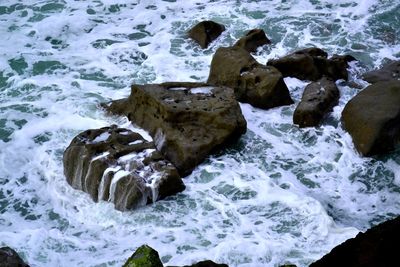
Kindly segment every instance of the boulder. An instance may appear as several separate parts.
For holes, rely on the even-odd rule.
[[[203,48],[207,48],[210,43],[220,36],[223,31],[225,30],[225,26],[221,24],[217,23],[213,21],[202,21],[191,28],[188,32],[189,37],[195,41]]]
[[[220,86],[226,86],[234,89],[236,97],[239,101],[247,103],[259,108],[266,109],[284,105],[289,105],[293,103],[286,85],[281,74],[276,68],[269,66],[264,66],[258,63],[250,54],[251,53],[240,47],[236,46],[234,47],[222,47],[218,49],[212,59],[208,83]]]
[[[237,41],[234,46],[237,46],[242,48],[249,52],[256,52],[257,48],[264,45],[268,44],[272,43],[271,42],[267,37],[263,29],[254,29],[249,31],[246,35]]]
[[[328,78],[324,77],[318,81],[311,83],[307,85],[303,93],[302,99],[297,107],[294,112],[293,118],[293,122],[301,127],[309,127],[318,126],[321,122],[327,113],[331,111],[338,103],[340,95],[339,91],[334,81]]]
[[[393,80],[386,82],[378,82],[367,87],[347,103],[342,113],[342,121],[344,127],[352,137],[355,147],[363,156],[369,156],[384,153],[393,149],[400,139],[400,81]]]
[[[74,188],[88,193],[95,202],[102,200],[113,202],[118,210],[126,210],[133,209],[183,191],[185,187],[175,167],[169,162],[157,151],[153,142],[149,142],[137,133],[114,126],[88,130],[81,133],[73,139],[63,154],[64,172],[68,183]]]
[[[187,175],[211,153],[231,142],[235,141],[246,132],[246,122],[241,112],[240,107],[235,98],[232,88],[213,86],[201,83],[178,83],[170,83],[146,85],[132,85],[130,96],[126,99],[111,102],[106,108],[110,112],[118,114],[124,114],[134,123],[148,131],[153,138],[157,149],[169,160],[173,163],[183,177]]]
[[[395,218],[395,219],[387,221],[368,230],[364,233],[360,233],[354,238],[348,240],[336,247],[329,253],[317,261],[311,264],[310,267],[336,267],[340,266],[353,267],[388,267],[399,266],[398,251],[398,241],[400,238],[400,217]]]
[[[341,79],[348,80],[348,74],[347,70],[348,66],[348,62],[355,60],[355,58],[349,55],[344,56],[334,55],[329,59],[327,57],[327,53],[321,49],[317,48],[309,48],[300,50],[278,59],[274,59],[267,62],[267,65],[276,67],[283,75],[285,77],[293,77],[304,80],[318,81],[323,75],[329,77],[336,81],[336,80]]]
[[[0,266],[3,267],[29,267],[29,265],[24,262],[17,252],[12,249],[8,247],[1,247],[0,250]]]
[[[214,262],[210,260],[206,260],[204,261],[200,261],[202,262],[195,263],[191,265],[186,265],[182,267],[229,267],[228,265],[224,264],[219,264]]]
[[[124,267],[163,267],[163,265],[159,257],[159,256],[158,252],[149,246],[147,245],[143,245],[137,249],[134,253],[126,262],[123,266]]]
[[[372,84],[375,83],[383,81],[395,80],[399,80],[400,78],[400,60],[396,60],[398,61],[392,61],[382,66],[380,69],[371,71],[366,73],[362,76],[364,80]]]

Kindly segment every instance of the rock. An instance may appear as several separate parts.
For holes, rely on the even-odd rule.
[[[392,61],[386,64],[380,68],[381,69],[371,71],[366,73],[362,76],[364,80],[368,82],[373,84],[374,83],[385,81],[394,80],[399,80],[400,78],[400,60],[396,60],[398,61]]]
[[[24,262],[17,252],[12,249],[8,247],[1,247],[0,250],[0,266],[3,267],[29,267],[29,265]]]
[[[136,208],[177,193],[183,191],[185,187],[175,167],[169,162],[156,150],[153,142],[148,142],[138,134],[126,129],[119,128],[114,126],[88,130],[75,137],[65,151],[63,156],[64,172],[68,183],[74,188],[89,193],[94,201],[103,200],[113,202],[116,209],[123,211]]]
[[[266,109],[284,105],[289,105],[293,103],[286,85],[281,74],[276,68],[259,64],[250,54],[251,53],[240,47],[236,46],[234,47],[222,47],[217,50],[212,60],[208,83],[220,86],[226,86],[234,89],[236,97],[239,101],[247,103],[259,108]]]
[[[349,132],[352,137],[356,149],[364,156],[368,156],[385,153],[393,149],[400,139],[400,81],[393,80],[386,82],[378,82],[367,87],[347,103],[342,113],[342,120],[344,128]]]
[[[307,85],[303,93],[301,101],[297,107],[294,112],[293,118],[293,122],[301,127],[309,127],[318,126],[321,122],[325,115],[333,109],[333,107],[337,105],[339,100],[340,94],[335,82],[325,77],[317,81]]]
[[[231,142],[235,141],[246,132],[246,122],[241,112],[240,106],[235,99],[233,90],[226,87],[218,87],[200,83],[170,83],[147,85],[132,85],[131,94],[127,99],[112,102],[106,109],[113,113],[124,114],[133,122],[148,131],[153,138],[157,148],[165,157],[173,163],[183,177],[187,175],[211,153]]]
[[[256,52],[257,48],[261,46],[266,44],[270,44],[271,42],[267,37],[265,33],[262,29],[254,29],[249,31],[246,35],[237,41],[234,46],[237,46],[242,48],[249,52]]]
[[[190,29],[188,33],[189,37],[195,41],[203,48],[207,48],[210,43],[220,36],[223,31],[225,30],[225,26],[212,21],[202,21]]]
[[[285,77],[294,77],[303,80],[317,81],[323,76],[329,77],[336,81],[336,80],[341,79],[348,80],[348,75],[347,70],[348,66],[348,62],[355,60],[355,58],[349,55],[344,56],[334,55],[329,59],[327,57],[327,53],[321,49],[317,48],[308,48],[306,49],[300,50],[281,58],[268,61],[267,65],[276,67],[283,75]]]
[[[218,264],[210,260],[204,260],[206,261],[202,261],[191,265],[186,265],[182,267],[229,267],[228,265],[224,264]]]
[[[127,261],[123,266],[124,267],[163,267],[163,265],[159,257],[159,256],[158,252],[149,246],[147,245],[143,245],[137,249],[134,253]]]
[[[387,221],[368,230],[364,233],[360,233],[354,238],[348,240],[336,247],[329,253],[317,261],[310,265],[310,267],[336,267],[340,266],[353,267],[391,267],[399,265],[398,252],[398,241],[400,238],[400,217],[395,218],[395,219]]]

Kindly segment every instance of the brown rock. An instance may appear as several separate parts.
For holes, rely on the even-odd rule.
[[[400,78],[400,60],[396,61],[392,61],[384,65],[379,69],[368,72],[363,75],[363,79],[370,83],[375,83],[384,81],[395,80],[399,80]]]
[[[254,29],[249,31],[246,35],[237,41],[234,46],[237,46],[242,48],[249,52],[256,52],[257,48],[261,46],[266,44],[270,44],[271,42],[267,37],[265,33],[262,29]]]
[[[225,26],[212,21],[202,21],[190,29],[188,33],[189,37],[195,41],[203,48],[207,48],[210,43],[220,36],[221,33],[225,30]]]

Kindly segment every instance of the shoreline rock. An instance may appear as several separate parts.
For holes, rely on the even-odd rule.
[[[16,251],[9,247],[1,247],[0,250],[0,266],[3,267],[28,267],[30,266],[23,261],[23,260]]]
[[[396,60],[398,61],[390,61],[389,63],[385,64],[380,68],[379,69],[370,71],[363,74],[362,77],[364,80],[372,84],[379,82],[393,80],[399,80],[400,78],[400,60]]]
[[[267,37],[263,29],[253,29],[246,33],[246,35],[238,40],[234,45],[235,46],[240,47],[244,49],[249,52],[256,52],[257,48],[264,45],[268,44],[272,43],[271,42]]]
[[[211,42],[212,42],[220,36],[223,31],[225,31],[225,26],[221,24],[217,23],[213,21],[202,21],[191,28],[188,32],[188,36],[196,42],[204,49],[208,47]]]

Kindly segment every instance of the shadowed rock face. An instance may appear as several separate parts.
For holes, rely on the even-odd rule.
[[[188,33],[189,37],[195,41],[203,48],[207,48],[210,43],[220,36],[223,31],[225,30],[225,26],[212,21],[204,21],[197,24],[192,28],[188,31]]]
[[[242,48],[249,52],[256,52],[257,48],[261,46],[266,44],[270,44],[271,42],[267,37],[265,33],[262,29],[254,29],[249,31],[246,35],[237,41],[234,46],[237,46]]]
[[[293,122],[301,127],[309,127],[318,126],[321,122],[326,114],[331,111],[333,107],[337,105],[339,100],[340,94],[338,89],[336,85],[333,81],[325,77],[320,80],[307,85],[303,93],[301,101],[297,107],[294,113],[293,118]]]
[[[159,256],[158,252],[149,246],[147,245],[143,245],[137,249],[134,253],[127,261],[123,266],[124,267],[163,267],[163,265],[159,257]]]
[[[0,266],[3,267],[29,267],[29,265],[24,262],[18,254],[17,252],[12,249],[8,247],[1,247],[0,250]]]
[[[368,230],[364,233],[360,233],[354,238],[348,240],[336,247],[329,253],[319,260],[310,265],[310,267],[336,267],[340,266],[353,267],[391,267],[399,265],[398,252],[398,241],[400,238],[400,217],[383,223]]]
[[[132,85],[131,94],[127,99],[114,101],[106,108],[113,113],[124,114],[133,122],[148,131],[153,138],[157,149],[169,160],[175,165],[181,175],[187,175],[212,152],[237,139],[246,132],[246,122],[241,112],[240,106],[235,99],[232,89],[224,87],[217,87],[199,83],[163,83],[165,84],[142,85]]]
[[[250,54],[251,53],[240,47],[236,46],[234,47],[222,47],[217,50],[212,60],[208,83],[220,86],[227,86],[233,88],[237,99],[242,102],[248,103],[258,108],[267,109],[284,105],[289,105],[293,103],[286,85],[281,74],[276,68],[259,64]]]
[[[400,139],[400,81],[393,80],[386,82],[378,82],[367,87],[347,103],[342,113],[342,119],[343,125],[352,137],[355,147],[362,155],[367,156],[384,153],[393,149]]]
[[[399,80],[400,78],[400,60],[396,61],[392,61],[385,65],[380,68],[381,69],[371,71],[364,74],[363,75],[363,79],[370,83],[375,83],[384,81],[395,80]]]
[[[64,165],[64,173],[69,184],[74,188],[89,193],[94,201],[103,200],[113,202],[117,210],[127,210],[136,208],[184,190],[185,187],[177,171],[173,165],[164,159],[160,153],[156,151],[154,143],[146,141],[138,134],[126,129],[117,128],[113,126],[99,129],[88,130],[75,137],[65,151],[63,159]]]

